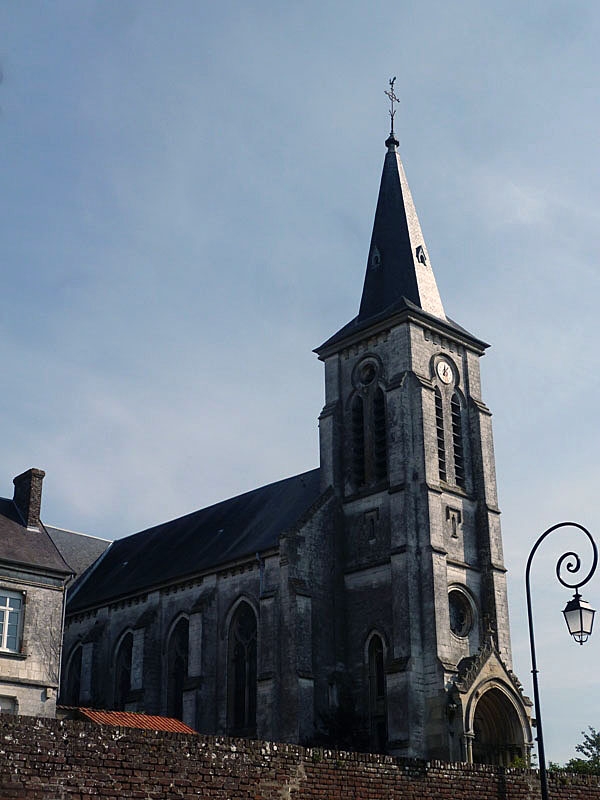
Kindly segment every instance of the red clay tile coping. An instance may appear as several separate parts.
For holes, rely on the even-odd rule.
[[[148,729],[197,735],[196,731],[179,720],[173,718],[129,712],[95,710],[81,707],[76,710],[86,719],[97,724],[144,729]]]

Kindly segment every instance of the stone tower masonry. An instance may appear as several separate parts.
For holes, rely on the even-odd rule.
[[[446,316],[398,151],[398,142],[392,132],[388,141],[359,314],[315,351],[325,366],[326,399],[320,418],[321,487],[333,486],[344,511],[343,572],[345,628],[345,671],[355,689],[356,706],[371,720],[372,743],[404,756],[510,763],[515,756],[528,757],[531,740],[529,706],[512,669],[506,584],[496,487],[491,416],[481,396],[479,360],[488,346]],[[382,662],[384,675],[377,678],[377,658]]]

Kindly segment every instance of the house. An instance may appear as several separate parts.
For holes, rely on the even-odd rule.
[[[40,519],[43,470],[31,469],[14,478],[14,495],[12,499],[0,499],[0,713],[13,713],[50,717],[54,716],[59,682],[63,619],[67,584],[73,572],[53,542]]]

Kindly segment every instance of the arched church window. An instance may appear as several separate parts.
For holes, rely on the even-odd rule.
[[[451,399],[451,415],[452,433],[454,457],[455,477],[457,486],[465,489],[465,474],[464,459],[463,436],[462,417],[460,399],[455,391]]]
[[[81,645],[78,645],[73,652],[69,660],[68,664],[64,696],[62,700],[65,705],[78,706],[80,702],[81,679],[82,657],[83,650]]]
[[[382,639],[378,634],[374,634],[369,641],[368,652],[369,713],[371,749],[376,752],[384,752],[387,744],[387,718],[385,672],[384,655],[384,645]]]
[[[183,694],[188,671],[189,641],[189,622],[187,618],[181,618],[174,627],[169,638],[167,649],[167,715],[181,720],[183,719]]]
[[[365,447],[364,424],[364,406],[362,396],[356,395],[352,403],[352,409],[351,413],[352,419],[352,453],[353,475],[355,485],[359,487],[365,484]]]
[[[439,475],[441,481],[447,481],[446,456],[444,426],[442,398],[440,390],[437,386],[435,389],[435,409],[436,425]]]
[[[241,602],[236,610],[231,622],[229,634],[228,663],[228,696],[229,732],[238,735],[253,736],[256,732],[257,657],[257,621],[253,610],[247,602]]]
[[[130,631],[121,640],[118,647],[115,659],[114,684],[114,706],[116,710],[125,710],[126,703],[131,689],[131,675],[133,644],[133,635]]]

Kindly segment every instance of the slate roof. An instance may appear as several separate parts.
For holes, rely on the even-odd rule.
[[[397,151],[398,141],[391,134],[386,142],[387,150],[384,162],[359,312],[357,316],[314,351],[320,354],[327,349],[403,312],[418,316],[471,341],[480,350],[488,346],[446,317],[435,279],[421,228],[400,157]]]
[[[74,580],[82,575],[102,554],[110,545],[112,541],[52,526],[44,525],[45,529],[62,556],[74,573]]]
[[[71,614],[174,582],[277,546],[280,535],[300,520],[320,496],[320,470],[316,469],[262,487],[114,542],[95,565],[72,588],[66,612]]]
[[[403,297],[386,307],[379,313],[364,317],[359,314],[313,351],[320,354],[329,348],[355,336],[370,328],[404,313],[416,316],[428,323],[442,329],[447,329],[449,333],[467,340],[477,349],[482,351],[488,348],[489,344],[475,336],[463,327],[449,318],[442,320],[424,311],[406,298]]]
[[[52,540],[41,524],[39,530],[29,529],[25,526],[13,501],[5,498],[0,498],[0,561],[27,568],[31,568],[35,571],[48,572],[65,576],[72,571],[54,544]]]
[[[64,707],[60,710],[85,721],[89,721],[99,725],[104,725],[172,732],[197,735],[197,732],[179,720],[173,718],[130,712],[97,710],[81,707],[72,709]]]

